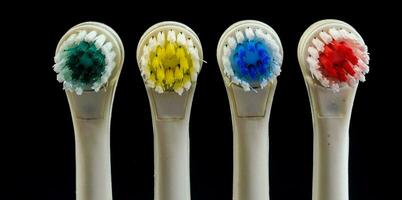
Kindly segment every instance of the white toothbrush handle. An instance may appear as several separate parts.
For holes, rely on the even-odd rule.
[[[348,165],[349,143],[349,126],[353,103],[357,87],[345,87],[340,89],[340,91],[335,93],[327,89],[317,85],[311,84],[309,88],[309,92],[313,116],[314,138],[313,179],[313,200],[349,200],[348,187]]]
[[[241,118],[237,117],[235,123],[236,125],[234,133],[234,164],[233,197],[234,200],[269,200],[269,150],[268,117],[255,119],[249,118]]]
[[[167,93],[159,94],[152,89],[147,87],[147,92],[150,102],[152,114],[154,137],[154,164],[155,169],[154,185],[155,189],[154,200],[191,200],[190,188],[189,137],[189,123],[191,107],[195,88],[195,83],[191,89],[181,95],[174,93]]]
[[[111,170],[110,155],[110,128],[111,112],[115,88],[115,84],[111,83],[109,89],[96,92],[85,92],[79,96],[71,92],[66,92],[69,102],[74,126],[76,150],[76,192],[77,200],[112,200]]]
[[[231,109],[233,127],[234,141],[233,196],[234,200],[269,200],[269,135],[268,131],[270,111],[276,86],[276,79],[263,89],[259,89],[256,91],[246,92],[241,88],[234,86],[228,86],[227,90],[229,97]]]
[[[154,149],[155,157],[154,155],[155,163],[155,200],[190,200],[190,184],[189,161],[189,133],[188,120],[183,119],[181,120],[154,120]]]
[[[316,121],[314,125],[314,149],[313,184],[313,200],[348,200],[348,162],[349,140],[348,128],[349,126],[349,117],[344,118],[315,118]]]
[[[109,119],[80,119],[74,118],[74,122],[76,149],[76,190],[77,200],[112,200],[111,172],[110,155],[110,137],[109,128],[110,126]]]

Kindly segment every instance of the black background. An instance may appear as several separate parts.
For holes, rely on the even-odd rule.
[[[399,173],[390,169],[401,159],[391,155],[392,141],[396,140],[399,105],[396,101],[398,93],[398,57],[393,49],[400,40],[398,29],[394,27],[397,14],[391,10],[392,5],[365,4],[354,6],[347,2],[326,5],[310,2],[302,6],[291,3],[278,4],[245,2],[238,5],[231,1],[231,6],[215,7],[216,3],[196,2],[179,3],[174,1],[163,4],[149,1],[145,5],[127,4],[91,2],[87,4],[72,2],[49,5],[23,5],[28,11],[23,11],[14,6],[10,15],[4,16],[3,49],[10,53],[3,57],[5,72],[2,99],[6,101],[4,108],[6,120],[2,122],[5,126],[2,144],[6,166],[11,167],[1,173],[8,178],[7,188],[2,195],[8,199],[75,200],[75,178],[74,133],[67,100],[61,84],[56,81],[56,75],[52,70],[54,51],[60,38],[70,27],[85,21],[99,21],[111,26],[121,37],[125,47],[126,58],[120,78],[114,102],[111,133],[112,171],[114,199],[121,200],[136,199],[153,200],[153,138],[149,104],[135,59],[136,47],[140,37],[147,28],[160,21],[172,20],[185,23],[197,33],[203,45],[204,58],[208,63],[203,65],[197,84],[190,121],[191,159],[191,187],[193,200],[228,200],[232,198],[232,130],[228,100],[216,59],[216,46],[220,36],[228,26],[240,20],[255,19],[266,23],[275,29],[281,39],[285,56],[272,108],[270,123],[270,191],[272,200],[311,200],[312,152],[312,126],[309,102],[302,75],[298,65],[296,51],[299,38],[307,27],[318,20],[330,18],[340,19],[352,25],[363,36],[371,54],[370,72],[365,83],[360,84],[356,97],[350,127],[350,200],[371,200],[394,199],[384,197],[393,193],[392,187],[401,184],[389,182]]]

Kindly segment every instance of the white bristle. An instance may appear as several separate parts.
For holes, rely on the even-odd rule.
[[[193,42],[191,38],[188,38],[187,41],[187,48],[193,48],[194,46]]]
[[[76,89],[75,87],[75,92],[79,95],[81,95],[83,93],[83,89],[81,87],[77,87]]]
[[[238,43],[242,43],[243,42],[245,38],[242,31],[237,31],[235,35],[236,37],[236,39]]]
[[[329,29],[329,33],[335,40],[339,40],[341,36],[340,35],[339,31],[334,28],[330,28],[332,29]]]
[[[177,43],[180,45],[185,46],[186,44],[186,39],[184,34],[183,33],[179,33],[177,37]]]
[[[319,58],[319,54],[317,50],[317,49],[314,48],[310,46],[308,49],[308,53],[315,59],[318,59]]]
[[[226,44],[223,48],[223,55],[229,57],[231,54],[231,50]]]
[[[224,56],[222,58],[222,63],[224,67],[224,73],[230,77],[232,77],[234,74],[233,70],[231,66],[231,64],[229,58],[230,57]]]
[[[146,81],[146,85],[151,88],[155,88],[155,83],[152,81],[148,79]]]
[[[255,35],[253,29],[249,28],[246,28],[245,30],[245,34],[248,40],[250,40],[254,39]]]
[[[181,87],[174,90],[174,91],[181,96],[182,95],[184,91],[183,87]]]
[[[344,29],[341,29],[339,32],[340,38],[345,39],[349,39],[349,32]]]
[[[162,87],[158,86],[156,86],[155,89],[155,91],[159,93],[163,93],[164,91]]]
[[[154,51],[155,50],[157,46],[157,42],[155,37],[151,37],[149,40],[148,46],[150,50],[150,51]]]
[[[262,38],[266,35],[265,34],[261,29],[257,29],[255,32],[255,33],[258,38]]]
[[[367,64],[360,59],[359,59],[357,64],[361,70],[362,72],[367,73],[369,72],[369,68]]]
[[[162,46],[165,42],[165,37],[164,32],[159,32],[157,36],[157,45]]]
[[[76,41],[74,42],[79,42],[83,40],[84,40],[84,39],[87,34],[88,33],[84,30],[81,31],[80,30],[77,36],[74,40]]]
[[[319,33],[319,35],[322,40],[325,44],[330,44],[328,43],[332,42],[333,39],[332,38],[330,35],[323,31]]]
[[[312,41],[312,42],[315,47],[319,52],[323,52],[324,50],[324,46],[325,46],[323,42],[321,42],[318,38],[314,38]]]
[[[64,49],[69,47],[76,41],[77,35],[78,34],[74,34],[70,35],[68,39],[65,41],[64,42],[62,46],[59,48]]]
[[[249,83],[245,82],[246,81],[241,81],[240,84],[243,88],[245,92],[246,91],[250,91],[250,87]]]
[[[228,37],[227,41],[229,46],[231,49],[235,49],[237,45],[236,40],[232,37]]]
[[[171,30],[169,31],[168,32],[167,39],[168,41],[173,43],[176,42],[176,36],[175,31]]]
[[[91,31],[90,33],[85,36],[84,40],[88,42],[93,42],[94,41],[96,36],[97,36],[97,32],[95,31]]]
[[[318,67],[317,68],[318,64],[318,60],[312,57],[307,57],[307,60],[306,60],[309,65],[312,69],[317,69]]]
[[[97,36],[95,40],[95,44],[97,48],[101,48],[104,43],[106,40],[106,36],[102,34],[98,36]]]
[[[260,83],[260,87],[263,88],[266,86],[267,86],[268,82],[266,79],[262,79],[264,80]]]
[[[62,75],[62,74],[57,74],[56,78],[58,82],[62,83],[63,81],[64,83],[64,79]]]
[[[107,43],[103,45],[101,49],[102,49],[103,52],[110,52],[111,51],[113,46],[111,42],[107,42]]]
[[[235,84],[239,85],[241,82],[241,81],[238,77],[234,76],[235,77],[232,77],[231,81]]]
[[[187,90],[189,90],[191,86],[191,82],[190,81],[186,81],[188,82],[184,83],[184,88]]]

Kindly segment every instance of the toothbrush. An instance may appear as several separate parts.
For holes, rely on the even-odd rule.
[[[348,162],[349,140],[349,126],[353,103],[358,85],[358,81],[365,81],[365,75],[369,70],[369,57],[366,46],[363,40],[356,30],[347,23],[337,20],[323,20],[313,24],[305,31],[300,40],[298,47],[298,59],[304,78],[309,96],[313,121],[314,131],[313,200],[348,200]]]
[[[200,71],[202,63],[202,46],[197,36],[190,28],[183,24],[176,22],[167,21],[155,24],[144,33],[139,42],[137,49],[137,60],[145,85],[151,107],[154,136],[155,195],[154,200],[190,200],[189,150],[189,126],[190,112],[198,74]]]
[[[118,80],[124,60],[124,51],[122,43],[116,32],[109,27],[103,24],[95,22],[85,22],[72,27],[62,38],[57,46],[55,60],[54,70],[57,74],[57,80],[62,83],[68,99],[74,126],[76,150],[76,190],[77,200],[112,200],[112,195],[110,154],[110,128],[111,114],[114,95]]]
[[[224,32],[219,41],[217,49],[217,58],[219,66],[226,88],[229,99],[231,112],[234,136],[233,200],[269,200],[269,138],[268,129],[269,117],[273,98],[277,82],[277,77],[280,73],[283,57],[283,51],[279,37],[271,27],[261,22],[252,20],[246,20],[235,23]]]

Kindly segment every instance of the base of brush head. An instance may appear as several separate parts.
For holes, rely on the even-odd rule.
[[[195,89],[195,84],[187,91],[181,95],[173,92],[166,92],[162,94],[158,93],[152,88],[146,88],[148,96],[150,101],[151,109],[154,114],[155,120],[179,120],[188,119],[190,113],[192,101]]]

